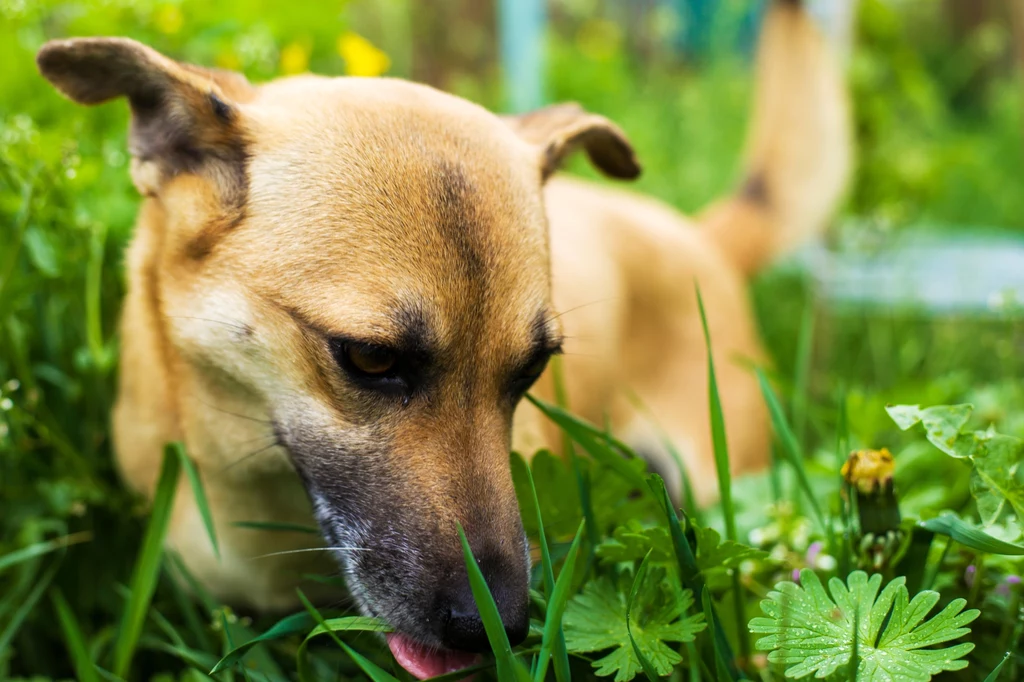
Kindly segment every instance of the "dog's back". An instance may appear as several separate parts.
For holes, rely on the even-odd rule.
[[[756,470],[766,464],[769,452],[768,417],[749,363],[765,361],[745,291],[746,279],[777,256],[824,228],[841,196],[850,170],[849,116],[842,74],[816,26],[797,2],[775,2],[767,15],[757,59],[757,88],[743,176],[736,191],[691,220],[662,203],[633,193],[560,177],[548,184],[546,196],[551,232],[556,307],[565,312],[568,392],[572,409],[600,424],[609,418],[615,431],[642,451],[679,492],[679,477],[665,442],[666,436],[683,456],[699,500],[706,501],[717,495],[709,426],[706,357],[694,286],[698,282],[705,300],[726,420],[732,467],[736,471]],[[520,419],[520,447],[524,452],[539,444],[557,446],[557,435],[540,427],[541,420],[535,415]]]

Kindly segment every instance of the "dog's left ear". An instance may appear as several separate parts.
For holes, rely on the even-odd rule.
[[[145,195],[156,195],[168,180],[183,174],[202,176],[217,186],[221,199],[232,200],[243,182],[244,136],[238,104],[252,98],[255,91],[242,74],[179,63],[138,42],[124,38],[101,37],[50,41],[43,46],[36,59],[40,72],[64,94],[78,103],[92,105],[125,96],[131,106],[132,121],[129,145],[133,157],[132,176],[137,188]]]
[[[608,176],[624,179],[634,179],[640,174],[641,169],[630,143],[621,129],[605,117],[587,112],[579,104],[564,102],[521,115],[505,117],[506,122],[526,141],[538,149],[541,174],[545,180],[557,170],[565,158],[576,149],[582,147],[596,167]]]

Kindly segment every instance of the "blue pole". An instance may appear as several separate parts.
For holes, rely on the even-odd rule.
[[[506,106],[511,113],[521,113],[543,106],[545,99],[545,59],[544,38],[546,19],[546,0],[499,0],[499,30],[500,54],[504,83]]]

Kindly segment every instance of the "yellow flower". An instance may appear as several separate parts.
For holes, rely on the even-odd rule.
[[[365,38],[353,32],[349,31],[339,37],[337,43],[337,52],[345,61],[346,74],[352,76],[375,77],[385,73],[391,65],[388,55]]]
[[[302,73],[308,71],[309,57],[310,50],[306,45],[298,41],[294,41],[282,49],[280,55],[280,71],[286,75],[293,75]]]
[[[861,450],[852,452],[847,461],[842,467],[841,474],[850,485],[855,487],[863,493],[867,494],[876,489],[891,488],[895,465],[893,456],[885,447],[880,450]]]
[[[182,28],[184,19],[180,8],[176,5],[169,5],[161,5],[156,11],[154,18],[155,27],[161,32],[168,35],[178,33]]]

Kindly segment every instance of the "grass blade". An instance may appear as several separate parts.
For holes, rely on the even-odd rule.
[[[667,517],[675,555],[683,586],[694,594],[704,594],[705,582],[696,562],[695,556],[683,529],[663,481],[656,473],[649,476],[649,485],[656,498],[660,500]],[[733,661],[733,655],[727,639],[717,619],[708,619],[709,627],[716,651],[722,651],[727,661]],[[735,675],[723,679],[734,679]],[[709,606],[713,613],[713,606]]]
[[[699,286],[696,286],[696,295],[703,331],[707,356],[708,384],[708,392],[713,450],[722,509],[725,522],[726,539],[734,541],[738,540],[735,522],[735,512],[732,497],[731,474],[723,411],[717,384],[709,330],[704,306]]]
[[[588,570],[594,559],[594,550],[600,541],[599,530],[592,504],[591,489],[589,474],[581,467],[572,437],[563,428],[562,435],[564,453],[568,458],[576,480],[582,512],[585,521],[589,539],[588,558]],[[567,391],[565,387],[563,368],[563,357],[557,355],[551,359],[551,368],[556,406],[566,412],[570,410]],[[556,660],[556,675],[559,667]]]
[[[726,661],[731,656],[731,652],[721,647],[719,637],[714,637],[712,641],[715,675],[718,682],[735,680],[736,678]],[[710,595],[705,585],[701,593],[702,605],[706,620],[713,631],[719,631],[720,627],[715,616],[715,612],[710,599]]]
[[[113,674],[122,678],[126,678],[156,586],[160,571],[164,540],[167,532],[180,471],[180,458],[174,446],[169,444],[165,449],[162,467],[156,488],[151,515],[144,537],[141,549],[134,566],[130,583],[131,593],[124,610],[114,648]]]
[[[469,543],[461,524],[457,524],[457,531],[461,541],[471,589],[496,661],[498,678],[502,682],[532,681],[528,673],[514,656],[496,604],[480,568],[472,553]]]
[[[552,563],[538,497],[530,466],[520,458],[520,462],[525,470],[538,523],[538,538],[541,552],[543,580],[550,613],[550,605],[554,596],[556,589]],[[554,669],[557,682],[570,682],[570,673],[568,655],[561,625],[561,612],[558,621],[558,629],[551,654],[554,660]],[[573,553],[572,560],[574,568],[576,557]],[[575,544],[569,551],[574,552]],[[570,565],[567,557],[565,565]]]
[[[19,608],[12,615],[4,628],[0,633],[0,661],[6,660],[8,656],[8,650],[13,640],[27,616],[31,613],[37,603],[51,583],[60,566],[60,560],[53,563],[39,579]]]
[[[537,407],[597,461],[613,470],[642,492],[647,490],[645,477],[641,472],[628,464],[628,458],[636,458],[628,447],[592,425],[560,408],[528,394],[527,399]]]
[[[999,663],[984,680],[984,682],[995,682],[998,680],[1004,666],[1011,657],[1012,653],[1011,651],[1007,651]]]
[[[827,527],[824,515],[812,488],[806,472],[800,447],[786,420],[783,410],[775,393],[761,370],[757,368],[757,375],[763,395],[768,407],[774,430],[782,445],[781,451],[795,471],[800,486],[810,505],[823,536],[827,537]]]
[[[655,668],[648,658],[641,650],[637,644],[632,632],[631,618],[632,608],[647,571],[648,563],[653,550],[648,550],[635,575],[627,601],[626,612],[626,623],[627,633],[634,652],[640,662],[645,674],[650,682],[658,682],[660,678]]]
[[[318,628],[311,632],[303,642],[297,654],[299,678],[304,682],[311,682],[308,660],[306,653],[306,646],[312,637],[325,633],[330,636],[339,647],[348,654],[373,682],[399,682],[399,680],[354,650],[341,640],[335,633],[346,629],[365,631],[365,628],[356,627],[346,628],[339,627],[337,622],[333,627],[309,601],[301,590],[297,590],[298,596],[309,613],[318,624]],[[372,621],[376,623],[381,623],[378,619],[371,618],[353,617],[363,621]],[[337,621],[344,621],[349,619],[333,619]]]
[[[69,653],[79,682],[98,682],[99,678],[94,663],[90,658],[85,640],[79,625],[70,607],[59,589],[55,589],[50,595],[67,644]]]
[[[205,491],[199,473],[191,459],[188,455],[182,443],[176,442],[170,444],[179,458],[181,466],[185,472],[191,486],[195,500],[216,557],[220,561],[220,552],[215,527]]]
[[[709,329],[704,306],[699,286],[695,286],[698,305],[703,331],[707,356],[709,412],[714,456],[721,504],[725,524],[726,538],[734,542],[738,540],[732,494],[731,473],[723,410],[717,383]],[[745,615],[742,588],[739,572],[734,570],[732,574],[733,599],[737,632],[741,658],[745,661],[749,660],[751,654]]]
[[[92,532],[83,531],[52,539],[47,541],[36,543],[8,553],[0,557],[0,572],[20,563],[78,543],[86,542],[92,540]]]
[[[564,658],[564,680],[569,680],[568,660],[562,628],[562,619],[569,597],[578,552],[585,526],[586,520],[582,521],[564,562],[557,581],[549,595],[541,649],[534,678],[535,682],[543,682],[546,675],[548,663],[553,651],[558,651],[557,646],[561,646],[561,653]],[[556,661],[556,676],[558,670]]]
[[[260,643],[271,641],[308,631],[314,622],[310,614],[302,612],[291,615],[279,621],[266,631],[245,643],[234,648],[218,661],[208,674],[213,675],[233,665],[242,659],[249,650]]]
[[[1013,556],[1024,556],[1024,546],[1008,543],[990,535],[953,514],[946,513],[940,516],[918,523],[919,527],[950,538],[965,546],[981,552],[995,554]]]

